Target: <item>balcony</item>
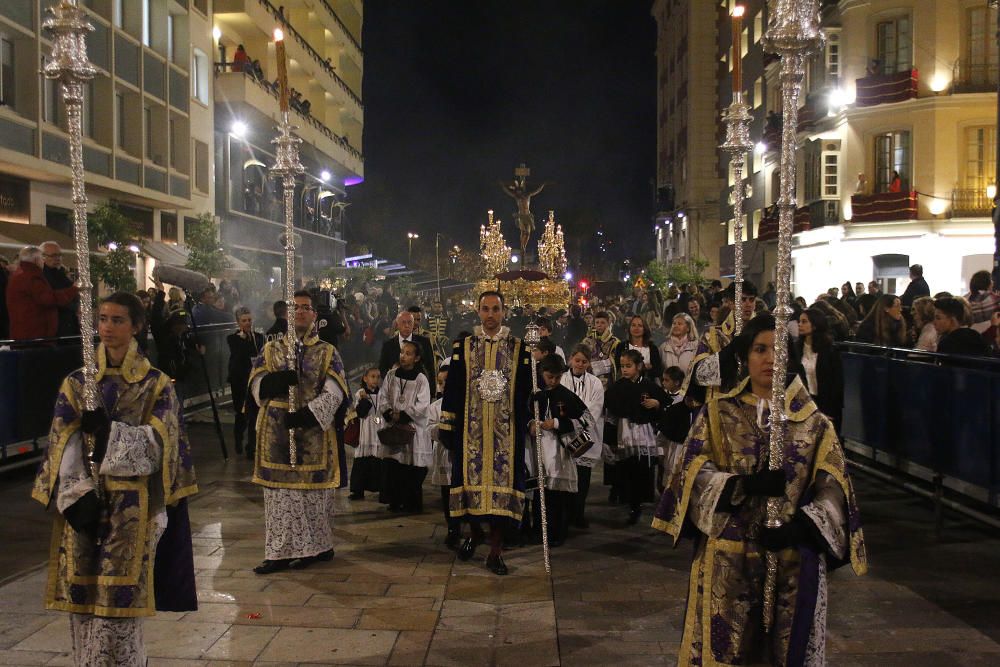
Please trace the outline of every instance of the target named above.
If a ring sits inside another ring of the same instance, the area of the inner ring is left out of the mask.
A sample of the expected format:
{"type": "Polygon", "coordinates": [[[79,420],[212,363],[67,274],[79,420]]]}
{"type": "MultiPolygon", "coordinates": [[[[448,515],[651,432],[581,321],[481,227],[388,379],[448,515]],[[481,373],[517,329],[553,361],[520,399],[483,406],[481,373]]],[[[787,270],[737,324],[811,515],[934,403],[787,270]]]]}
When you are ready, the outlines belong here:
{"type": "MultiPolygon", "coordinates": [[[[756,240],[761,241],[768,241],[777,239],[779,228],[779,210],[777,205],[773,205],[766,209],[759,225],[756,240]]],[[[810,206],[804,206],[796,209],[793,226],[793,234],[811,229],[810,206]]]]}
{"type": "Polygon", "coordinates": [[[996,92],[1000,81],[1000,74],[997,63],[973,62],[963,58],[956,63],[953,74],[952,92],[958,94],[963,93],[996,92]]]}
{"type": "Polygon", "coordinates": [[[868,107],[884,104],[900,102],[917,97],[918,89],[918,73],[916,69],[890,74],[875,74],[856,80],[856,107],[868,107]]]}
{"type": "Polygon", "coordinates": [[[988,217],[992,216],[993,203],[983,188],[978,189],[955,189],[952,193],[952,217],[958,218],[975,217],[988,217]]]}
{"type": "MultiPolygon", "coordinates": [[[[280,117],[277,88],[268,83],[260,81],[248,73],[217,72],[215,79],[215,95],[217,101],[236,109],[241,105],[246,105],[266,116],[276,125],[280,117]]],[[[297,116],[303,122],[296,134],[307,143],[313,145],[317,150],[335,160],[357,175],[363,174],[363,155],[348,143],[347,139],[336,134],[316,118],[292,108],[293,118],[297,116]]]]}
{"type": "Polygon", "coordinates": [[[912,220],[916,220],[918,211],[918,195],[916,191],[908,192],[894,192],[870,194],[856,194],[851,196],[852,212],[852,223],[882,222],[912,220]]]}

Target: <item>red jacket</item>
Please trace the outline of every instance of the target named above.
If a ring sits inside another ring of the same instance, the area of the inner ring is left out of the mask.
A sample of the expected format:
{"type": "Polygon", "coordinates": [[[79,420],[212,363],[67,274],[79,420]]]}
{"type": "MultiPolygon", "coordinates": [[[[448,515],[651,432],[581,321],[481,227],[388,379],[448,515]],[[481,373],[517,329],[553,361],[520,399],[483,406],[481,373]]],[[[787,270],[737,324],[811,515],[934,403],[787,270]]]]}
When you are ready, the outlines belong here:
{"type": "Polygon", "coordinates": [[[56,335],[58,323],[58,307],[72,303],[78,296],[77,286],[56,290],[52,289],[43,276],[42,269],[33,263],[21,261],[18,269],[10,278],[7,288],[7,302],[10,319],[10,338],[17,340],[51,337],[56,335]]]}

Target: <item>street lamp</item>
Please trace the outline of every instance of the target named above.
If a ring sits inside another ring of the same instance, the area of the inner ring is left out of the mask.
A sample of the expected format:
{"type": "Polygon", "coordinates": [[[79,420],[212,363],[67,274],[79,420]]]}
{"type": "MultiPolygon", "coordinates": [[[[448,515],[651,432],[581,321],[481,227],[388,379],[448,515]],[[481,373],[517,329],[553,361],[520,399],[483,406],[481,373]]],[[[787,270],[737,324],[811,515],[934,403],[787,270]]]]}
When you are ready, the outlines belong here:
{"type": "Polygon", "coordinates": [[[412,246],[413,240],[419,238],[419,234],[411,232],[407,232],[408,244],[408,259],[407,266],[411,265],[412,261],[412,246]]]}

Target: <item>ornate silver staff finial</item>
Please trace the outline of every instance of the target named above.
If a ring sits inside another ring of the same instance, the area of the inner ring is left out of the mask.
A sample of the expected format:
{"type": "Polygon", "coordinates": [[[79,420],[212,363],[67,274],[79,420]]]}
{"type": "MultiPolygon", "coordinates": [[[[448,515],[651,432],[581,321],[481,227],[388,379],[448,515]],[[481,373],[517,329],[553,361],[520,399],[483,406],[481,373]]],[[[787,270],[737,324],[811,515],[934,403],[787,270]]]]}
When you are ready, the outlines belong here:
{"type": "MultiPolygon", "coordinates": [[[[87,57],[86,34],[94,29],[83,12],[74,0],[62,0],[57,4],[46,9],[47,16],[42,25],[43,30],[51,35],[52,43],[51,55],[43,66],[43,76],[60,83],[67,116],[74,223],[74,238],[79,280],[79,316],[82,347],[83,373],[83,408],[89,411],[97,408],[96,365],[95,360],[92,293],[93,289],[90,272],[87,220],[87,200],[85,188],[82,146],[82,111],[85,83],[96,75],[96,70],[87,57]]],[[[93,460],[93,438],[86,438],[90,471],[101,494],[97,465],[93,460]]]]}
{"type": "MultiPolygon", "coordinates": [[[[776,264],[777,270],[775,321],[775,342],[768,467],[773,470],[781,468],[785,431],[785,383],[788,359],[788,318],[791,312],[790,303],[791,240],[796,202],[796,173],[795,154],[797,146],[798,104],[804,80],[806,57],[822,46],[825,38],[821,30],[818,0],[769,0],[769,27],[763,38],[764,49],[781,56],[782,106],[782,139],[780,169],[779,224],[776,264]]],[[[769,552],[766,559],[766,576],[764,592],[764,630],[769,632],[773,621],[777,566],[777,554],[769,552]]],[[[767,527],[780,527],[784,508],[782,498],[770,498],[767,504],[767,527]]]]}

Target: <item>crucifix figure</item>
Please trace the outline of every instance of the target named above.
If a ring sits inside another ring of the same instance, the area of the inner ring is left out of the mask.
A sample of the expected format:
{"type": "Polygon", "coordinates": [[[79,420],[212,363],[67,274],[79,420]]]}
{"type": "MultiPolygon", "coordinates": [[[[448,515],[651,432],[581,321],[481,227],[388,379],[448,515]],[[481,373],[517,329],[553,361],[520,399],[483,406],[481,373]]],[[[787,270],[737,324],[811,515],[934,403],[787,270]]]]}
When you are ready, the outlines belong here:
{"type": "Polygon", "coordinates": [[[530,192],[527,187],[526,180],[530,173],[530,169],[522,162],[515,170],[513,183],[500,182],[501,189],[517,202],[517,223],[520,230],[520,246],[523,254],[526,250],[526,246],[534,229],[534,218],[530,211],[530,202],[532,197],[540,193],[548,183],[544,182],[536,189],[530,192]]]}

